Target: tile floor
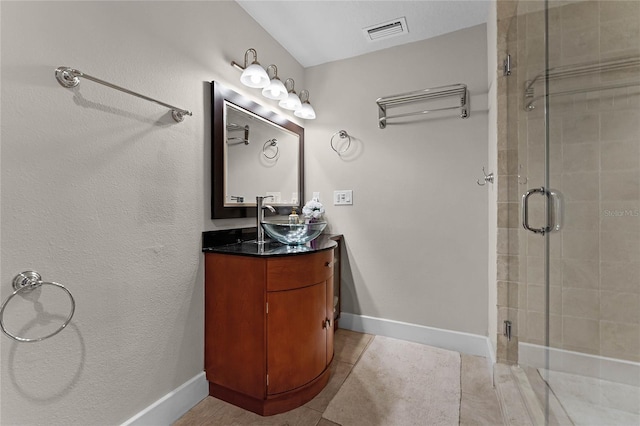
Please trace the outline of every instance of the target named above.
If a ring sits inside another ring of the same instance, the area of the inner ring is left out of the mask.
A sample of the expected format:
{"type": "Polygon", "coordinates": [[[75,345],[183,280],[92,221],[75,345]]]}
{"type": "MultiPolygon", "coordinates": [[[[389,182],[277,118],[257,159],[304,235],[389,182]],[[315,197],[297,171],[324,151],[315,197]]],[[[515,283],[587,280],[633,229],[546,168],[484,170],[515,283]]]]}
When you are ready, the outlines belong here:
{"type": "MultiPolygon", "coordinates": [[[[335,356],[331,368],[331,377],[327,386],[317,396],[302,407],[275,416],[263,417],[209,396],[194,407],[176,422],[173,426],[230,425],[269,425],[336,426],[336,424],[323,418],[322,415],[369,344],[375,336],[341,329],[336,332],[334,348],[335,356]]],[[[461,380],[460,425],[505,425],[496,391],[492,384],[491,374],[485,358],[461,354],[461,380]]]]}

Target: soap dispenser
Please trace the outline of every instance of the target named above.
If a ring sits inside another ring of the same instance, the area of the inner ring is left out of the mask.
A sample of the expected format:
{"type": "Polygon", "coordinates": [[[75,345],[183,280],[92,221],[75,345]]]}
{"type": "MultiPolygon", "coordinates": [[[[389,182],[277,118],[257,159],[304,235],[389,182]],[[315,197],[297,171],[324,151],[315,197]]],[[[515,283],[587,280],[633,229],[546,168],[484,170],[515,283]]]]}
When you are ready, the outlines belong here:
{"type": "Polygon", "coordinates": [[[291,224],[298,224],[299,217],[297,213],[295,207],[294,209],[293,207],[292,212],[289,216],[288,223],[291,224]]]}

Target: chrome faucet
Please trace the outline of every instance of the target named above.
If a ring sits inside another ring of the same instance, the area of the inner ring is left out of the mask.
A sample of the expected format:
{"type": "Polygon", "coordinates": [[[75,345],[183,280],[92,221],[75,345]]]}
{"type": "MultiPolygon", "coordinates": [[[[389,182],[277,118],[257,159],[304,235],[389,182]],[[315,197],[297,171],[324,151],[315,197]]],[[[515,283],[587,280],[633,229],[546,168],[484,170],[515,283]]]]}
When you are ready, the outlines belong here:
{"type": "Polygon", "coordinates": [[[265,241],[264,230],[261,224],[264,220],[264,209],[269,209],[273,214],[277,211],[270,205],[264,203],[265,198],[273,198],[273,195],[268,195],[266,196],[256,196],[257,213],[256,217],[257,227],[257,238],[256,243],[260,244],[264,244],[265,241]]]}

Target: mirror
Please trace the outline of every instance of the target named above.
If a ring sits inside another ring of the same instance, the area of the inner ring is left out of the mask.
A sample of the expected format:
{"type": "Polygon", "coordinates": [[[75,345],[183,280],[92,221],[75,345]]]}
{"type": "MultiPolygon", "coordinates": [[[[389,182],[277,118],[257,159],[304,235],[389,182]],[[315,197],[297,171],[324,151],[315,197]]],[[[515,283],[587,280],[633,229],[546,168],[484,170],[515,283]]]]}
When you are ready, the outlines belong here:
{"type": "Polygon", "coordinates": [[[303,190],[303,161],[304,129],[298,125],[214,81],[212,85],[212,108],[213,116],[212,139],[212,218],[234,218],[255,216],[255,197],[259,195],[274,195],[267,203],[276,208],[280,208],[288,214],[293,206],[300,209],[304,199],[303,190]]]}

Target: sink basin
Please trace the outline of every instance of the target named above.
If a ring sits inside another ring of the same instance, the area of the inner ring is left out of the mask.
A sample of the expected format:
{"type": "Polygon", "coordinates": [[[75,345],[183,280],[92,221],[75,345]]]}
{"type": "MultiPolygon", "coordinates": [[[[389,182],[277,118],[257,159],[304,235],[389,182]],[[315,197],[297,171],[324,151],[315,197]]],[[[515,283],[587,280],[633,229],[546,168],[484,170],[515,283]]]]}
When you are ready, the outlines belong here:
{"type": "Polygon", "coordinates": [[[293,245],[299,245],[304,244],[318,237],[327,225],[327,222],[317,222],[305,224],[290,224],[284,221],[270,221],[261,223],[267,235],[276,240],[284,244],[293,245]]]}

